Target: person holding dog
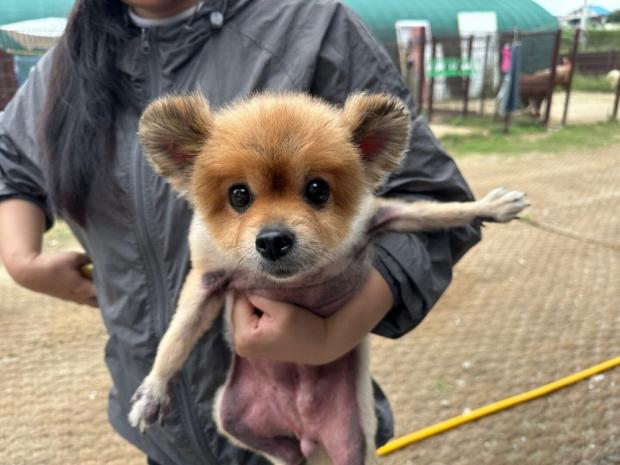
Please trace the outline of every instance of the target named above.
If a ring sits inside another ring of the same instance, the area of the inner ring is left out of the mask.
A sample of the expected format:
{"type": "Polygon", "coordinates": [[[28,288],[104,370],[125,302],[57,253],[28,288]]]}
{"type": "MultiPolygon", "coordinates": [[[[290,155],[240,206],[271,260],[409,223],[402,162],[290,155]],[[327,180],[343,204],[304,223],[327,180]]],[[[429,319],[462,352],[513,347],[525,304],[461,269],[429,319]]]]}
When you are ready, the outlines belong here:
{"type": "MultiPolygon", "coordinates": [[[[42,59],[0,117],[0,255],[9,273],[19,285],[65,300],[100,307],[109,335],[105,356],[114,385],[109,402],[109,419],[116,430],[158,464],[263,464],[265,460],[233,446],[218,434],[211,418],[211,404],[216,388],[223,383],[230,357],[219,323],[200,340],[198,349],[193,351],[174,388],[172,411],[164,424],[141,435],[126,422],[130,398],[152,364],[157,344],[167,326],[189,267],[187,234],[192,211],[145,162],[136,135],[138,117],[149,102],[165,93],[202,92],[216,108],[259,89],[303,91],[338,105],[355,91],[384,92],[400,97],[411,108],[413,129],[407,159],[382,187],[378,194],[414,200],[467,201],[473,198],[458,169],[433,136],[424,120],[416,115],[411,97],[387,54],[351,10],[335,1],[169,0],[78,0],[59,45],[42,59]],[[41,252],[42,237],[58,215],[66,220],[86,252],[49,255],[41,252]],[[92,282],[81,271],[91,259],[95,267],[92,282]]],[[[477,227],[463,227],[435,233],[388,233],[374,241],[374,270],[355,298],[365,316],[358,341],[371,331],[387,337],[401,337],[421,321],[450,282],[452,265],[480,238],[477,227]]],[[[245,336],[237,349],[261,357],[283,357],[295,363],[303,349],[294,344],[306,330],[304,309],[258,297],[239,298],[234,306],[235,332],[243,333],[258,308],[273,320],[273,335],[268,341],[245,336]]],[[[392,418],[386,398],[375,385],[379,423],[378,445],[392,436],[392,418]]]]}

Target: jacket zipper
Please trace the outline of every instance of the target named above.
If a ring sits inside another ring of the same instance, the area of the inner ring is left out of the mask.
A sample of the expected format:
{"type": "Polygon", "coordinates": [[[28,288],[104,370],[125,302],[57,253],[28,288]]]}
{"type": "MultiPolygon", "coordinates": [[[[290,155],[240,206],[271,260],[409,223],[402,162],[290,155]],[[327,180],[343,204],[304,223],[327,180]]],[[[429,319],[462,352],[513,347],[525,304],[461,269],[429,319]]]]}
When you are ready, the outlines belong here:
{"type": "MultiPolygon", "coordinates": [[[[138,157],[136,163],[136,195],[138,202],[138,213],[139,217],[138,226],[143,252],[147,266],[147,272],[151,278],[157,299],[153,306],[162,316],[160,327],[160,338],[165,332],[172,312],[168,305],[169,297],[163,276],[164,268],[147,228],[148,219],[145,209],[146,202],[145,198],[146,192],[143,176],[143,163],[141,157],[138,157]]],[[[181,405],[180,416],[187,434],[193,446],[207,463],[213,465],[217,464],[214,456],[207,444],[192,407],[191,394],[185,374],[182,372],[175,390],[181,405]]],[[[158,51],[156,41],[149,41],[149,33],[145,27],[141,29],[141,44],[142,52],[148,56],[149,68],[151,79],[151,98],[157,98],[161,93],[161,86],[158,51]]]]}

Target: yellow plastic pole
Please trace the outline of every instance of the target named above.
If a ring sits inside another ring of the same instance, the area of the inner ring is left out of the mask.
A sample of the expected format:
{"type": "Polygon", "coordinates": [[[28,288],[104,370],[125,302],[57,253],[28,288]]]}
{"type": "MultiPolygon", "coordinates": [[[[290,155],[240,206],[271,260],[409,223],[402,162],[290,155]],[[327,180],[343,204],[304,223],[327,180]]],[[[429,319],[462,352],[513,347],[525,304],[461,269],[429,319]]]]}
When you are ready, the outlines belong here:
{"type": "Polygon", "coordinates": [[[480,418],[551,393],[602,372],[620,365],[620,356],[619,356],[571,375],[534,389],[499,401],[458,416],[449,419],[439,423],[393,440],[378,449],[376,454],[383,456],[414,443],[456,427],[480,418]]]}

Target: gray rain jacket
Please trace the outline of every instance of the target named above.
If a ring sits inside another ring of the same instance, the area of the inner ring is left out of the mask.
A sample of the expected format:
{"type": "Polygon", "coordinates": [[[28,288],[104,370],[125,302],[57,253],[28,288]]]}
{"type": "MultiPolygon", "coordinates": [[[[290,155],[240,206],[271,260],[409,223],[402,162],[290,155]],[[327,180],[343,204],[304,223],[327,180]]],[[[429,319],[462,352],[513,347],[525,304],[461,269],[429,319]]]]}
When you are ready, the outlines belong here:
{"type": "MultiPolygon", "coordinates": [[[[154,426],[143,436],[126,421],[130,397],[150,369],[158,343],[169,322],[189,266],[187,236],[191,213],[187,206],[145,162],[136,135],[139,113],[123,108],[118,116],[116,156],[109,171],[94,177],[87,208],[87,231],[68,222],[94,263],[98,299],[109,336],[105,356],[114,384],[109,397],[109,419],[118,432],[163,465],[260,464],[263,460],[234,448],[218,435],[211,416],[211,401],[217,387],[223,383],[230,355],[221,333],[221,321],[199,341],[185,366],[173,394],[173,408],[162,427],[154,426]]],[[[206,2],[193,18],[181,24],[140,30],[127,21],[134,34],[123,50],[117,66],[130,77],[139,108],[164,93],[184,93],[199,88],[215,108],[259,89],[303,90],[340,105],[353,90],[395,93],[412,108],[413,129],[409,154],[401,169],[388,180],[380,194],[411,199],[472,200],[472,195],[452,160],[444,153],[423,119],[414,115],[412,98],[387,54],[353,13],[334,0],[231,0],[206,2]],[[221,11],[225,19],[221,28],[211,25],[210,12],[221,11]]],[[[387,233],[375,243],[375,265],[392,288],[396,304],[374,332],[387,337],[399,337],[416,326],[450,283],[452,266],[479,238],[479,229],[471,227],[426,234],[387,233]]],[[[0,199],[21,197],[41,206],[51,226],[53,217],[45,192],[45,182],[39,166],[41,151],[36,138],[37,118],[42,112],[50,70],[50,54],[44,57],[0,117],[0,199]]]]}

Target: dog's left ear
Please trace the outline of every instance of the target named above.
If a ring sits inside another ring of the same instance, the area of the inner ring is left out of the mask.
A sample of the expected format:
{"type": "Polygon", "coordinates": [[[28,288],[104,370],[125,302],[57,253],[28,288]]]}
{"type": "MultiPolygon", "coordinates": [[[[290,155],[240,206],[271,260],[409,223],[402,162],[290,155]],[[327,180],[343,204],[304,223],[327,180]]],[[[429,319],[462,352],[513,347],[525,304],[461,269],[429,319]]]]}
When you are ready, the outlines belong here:
{"type": "Polygon", "coordinates": [[[397,98],[384,94],[370,94],[358,93],[351,96],[346,100],[343,111],[345,120],[351,131],[353,144],[358,148],[365,166],[368,180],[372,186],[377,187],[389,173],[398,167],[408,146],[410,122],[410,114],[405,104],[397,98]]]}
{"type": "Polygon", "coordinates": [[[157,99],[148,106],[141,117],[139,125],[139,136],[147,158],[156,171],[167,179],[170,183],[179,193],[183,194],[187,192],[195,160],[201,153],[210,134],[213,118],[207,102],[201,94],[196,93],[186,96],[167,96],[157,99]]]}

